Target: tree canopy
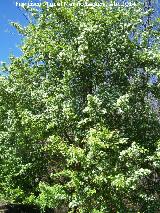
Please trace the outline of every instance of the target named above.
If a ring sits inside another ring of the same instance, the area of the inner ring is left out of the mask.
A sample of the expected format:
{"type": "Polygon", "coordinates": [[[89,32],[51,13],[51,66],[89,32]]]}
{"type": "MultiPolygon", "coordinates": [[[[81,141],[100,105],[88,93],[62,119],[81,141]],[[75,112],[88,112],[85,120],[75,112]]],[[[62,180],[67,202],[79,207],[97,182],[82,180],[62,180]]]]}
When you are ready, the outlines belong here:
{"type": "Polygon", "coordinates": [[[140,2],[128,7],[111,5],[106,2],[101,6],[79,6],[85,1],[76,1],[71,5],[72,1],[67,0],[64,5],[51,7],[47,7],[46,3],[42,4],[40,10],[25,8],[32,17],[32,21],[25,28],[17,24],[13,24],[24,37],[22,47],[23,55],[17,58],[12,55],[11,64],[6,68],[10,75],[0,80],[0,197],[8,202],[36,204],[45,212],[46,208],[62,208],[69,212],[99,213],[108,212],[158,212],[160,208],[160,134],[159,103],[160,96],[159,89],[160,76],[159,29],[159,18],[151,18],[147,26],[146,19],[153,14],[152,8],[146,11],[140,2]]]}

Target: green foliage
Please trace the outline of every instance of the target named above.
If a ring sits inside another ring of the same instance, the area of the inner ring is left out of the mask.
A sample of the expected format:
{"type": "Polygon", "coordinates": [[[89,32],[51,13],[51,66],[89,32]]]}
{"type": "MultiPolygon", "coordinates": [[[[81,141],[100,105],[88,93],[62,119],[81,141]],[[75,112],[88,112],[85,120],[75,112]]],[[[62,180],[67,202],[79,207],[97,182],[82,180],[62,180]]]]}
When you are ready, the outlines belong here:
{"type": "Polygon", "coordinates": [[[9,76],[0,80],[0,197],[8,202],[29,203],[37,205],[45,212],[45,208],[66,208],[68,212],[92,212],[96,213],[109,212],[157,212],[160,208],[159,200],[160,192],[160,124],[158,108],[159,96],[160,65],[159,42],[159,20],[150,20],[150,26],[144,28],[144,21],[149,13],[143,11],[142,4],[138,3],[132,7],[121,7],[107,6],[95,7],[78,5],[79,1],[69,7],[71,1],[67,0],[65,6],[49,7],[44,3],[40,11],[27,9],[33,16],[33,21],[25,29],[17,24],[13,24],[24,36],[23,44],[21,48],[24,54],[20,57],[11,57],[11,63],[8,68],[9,76]],[[153,75],[157,78],[156,83],[150,82],[153,75]],[[152,41],[151,45],[147,45],[149,37],[152,41]]]}

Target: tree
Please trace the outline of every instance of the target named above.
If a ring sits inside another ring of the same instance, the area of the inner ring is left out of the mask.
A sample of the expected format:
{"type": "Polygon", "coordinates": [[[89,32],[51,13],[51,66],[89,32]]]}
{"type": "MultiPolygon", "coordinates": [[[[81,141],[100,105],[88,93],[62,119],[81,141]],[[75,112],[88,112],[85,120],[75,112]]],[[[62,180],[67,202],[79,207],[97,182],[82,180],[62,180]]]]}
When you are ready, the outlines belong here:
{"type": "Polygon", "coordinates": [[[28,203],[37,204],[44,212],[47,207],[51,208],[66,207],[68,212],[158,212],[159,208],[160,146],[160,130],[159,115],[152,106],[152,102],[148,95],[154,97],[154,101],[159,101],[159,73],[160,61],[158,37],[159,33],[159,19],[152,20],[152,27],[143,29],[143,20],[149,13],[143,10],[143,4],[137,3],[132,7],[115,7],[110,5],[104,6],[82,6],[83,1],[74,2],[71,7],[71,1],[67,0],[64,5],[49,7],[44,3],[39,11],[28,8],[28,12],[32,14],[34,20],[25,29],[17,24],[13,24],[24,36],[24,41],[22,46],[23,56],[16,58],[12,56],[10,65],[8,68],[9,74],[8,78],[1,80],[0,89],[1,104],[0,111],[1,122],[0,147],[1,154],[0,177],[1,197],[9,202],[28,203]],[[147,45],[148,34],[153,41],[149,49],[147,45]],[[154,73],[157,77],[157,82],[153,84],[150,80],[154,73]]]}

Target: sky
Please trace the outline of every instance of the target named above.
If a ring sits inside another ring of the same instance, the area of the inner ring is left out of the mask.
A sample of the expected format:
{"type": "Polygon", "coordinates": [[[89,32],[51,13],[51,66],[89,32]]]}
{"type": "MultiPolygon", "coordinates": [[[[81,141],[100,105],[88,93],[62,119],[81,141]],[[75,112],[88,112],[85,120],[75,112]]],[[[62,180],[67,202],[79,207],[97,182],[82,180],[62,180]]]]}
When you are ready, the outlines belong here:
{"type": "MultiPolygon", "coordinates": [[[[22,39],[22,35],[19,35],[17,31],[11,26],[10,22],[17,22],[24,26],[28,24],[28,22],[23,13],[16,5],[16,3],[21,3],[36,2],[36,3],[41,1],[39,0],[32,0],[34,1],[28,0],[0,0],[0,65],[3,62],[9,63],[9,57],[12,53],[15,56],[19,56],[23,53],[19,50],[21,49],[18,47],[21,43],[22,39]]],[[[53,2],[50,0],[46,0],[47,3],[48,2],[53,2]]]]}
{"type": "Polygon", "coordinates": [[[18,48],[18,44],[22,43],[21,42],[22,36],[18,34],[18,33],[10,24],[11,21],[18,22],[22,24],[22,25],[26,25],[27,23],[27,21],[22,13],[18,8],[16,5],[16,0],[0,0],[0,62],[9,62],[9,57],[12,53],[13,54],[16,56],[22,55],[21,54],[20,48],[18,48]]]}

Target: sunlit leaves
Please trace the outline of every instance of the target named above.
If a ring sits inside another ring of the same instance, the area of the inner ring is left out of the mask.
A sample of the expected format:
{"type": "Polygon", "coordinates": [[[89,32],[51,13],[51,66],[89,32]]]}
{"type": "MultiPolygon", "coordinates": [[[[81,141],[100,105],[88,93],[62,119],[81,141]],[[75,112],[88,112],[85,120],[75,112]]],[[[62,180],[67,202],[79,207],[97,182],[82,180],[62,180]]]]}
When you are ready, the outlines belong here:
{"type": "MultiPolygon", "coordinates": [[[[13,24],[24,36],[22,48],[23,54],[20,58],[11,57],[11,64],[7,68],[9,75],[5,78],[1,78],[0,85],[0,152],[1,156],[0,175],[1,196],[10,201],[37,204],[44,212],[46,208],[63,207],[72,212],[143,212],[158,209],[159,193],[159,172],[160,164],[159,145],[160,129],[158,108],[154,108],[151,104],[159,102],[159,72],[160,64],[158,30],[143,27],[143,19],[149,13],[143,13],[142,4],[137,4],[132,8],[106,6],[108,7],[78,6],[78,2],[72,6],[52,7],[43,4],[41,10],[29,10],[33,17],[33,22],[23,29],[19,24],[13,24]],[[152,36],[153,44],[148,48],[147,43],[148,36],[152,36]],[[152,75],[156,76],[156,83],[152,82],[152,75]]],[[[158,23],[153,21],[152,26],[160,27],[158,23]]],[[[72,3],[68,0],[66,4],[72,3]]]]}

